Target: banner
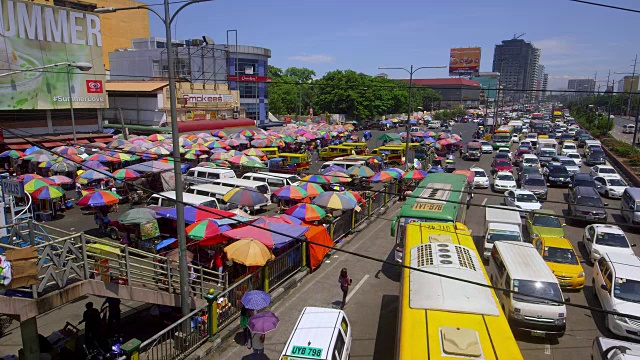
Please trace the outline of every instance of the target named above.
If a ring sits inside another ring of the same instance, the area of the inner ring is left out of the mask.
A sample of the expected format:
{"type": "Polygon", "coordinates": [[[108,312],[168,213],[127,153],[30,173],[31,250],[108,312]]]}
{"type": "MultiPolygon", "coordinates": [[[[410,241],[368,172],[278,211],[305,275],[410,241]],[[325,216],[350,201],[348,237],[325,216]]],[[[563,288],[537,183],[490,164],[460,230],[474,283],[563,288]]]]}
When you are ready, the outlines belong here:
{"type": "Polygon", "coordinates": [[[183,94],[182,96],[184,100],[188,103],[233,103],[234,99],[232,94],[183,94]]]}
{"type": "Polygon", "coordinates": [[[450,55],[449,76],[476,74],[479,72],[481,53],[481,47],[471,47],[469,48],[452,48],[450,51],[450,55]]]}
{"type": "Polygon", "coordinates": [[[100,18],[95,14],[72,9],[29,2],[0,0],[0,110],[31,109],[62,109],[69,108],[69,86],[74,108],[104,108],[108,106],[104,85],[106,79],[102,56],[102,42],[100,18]],[[92,68],[84,72],[66,63],[91,63],[92,68]],[[1,76],[16,71],[20,71],[16,74],[1,76]],[[70,71],[70,81],[66,75],[70,71]]]}

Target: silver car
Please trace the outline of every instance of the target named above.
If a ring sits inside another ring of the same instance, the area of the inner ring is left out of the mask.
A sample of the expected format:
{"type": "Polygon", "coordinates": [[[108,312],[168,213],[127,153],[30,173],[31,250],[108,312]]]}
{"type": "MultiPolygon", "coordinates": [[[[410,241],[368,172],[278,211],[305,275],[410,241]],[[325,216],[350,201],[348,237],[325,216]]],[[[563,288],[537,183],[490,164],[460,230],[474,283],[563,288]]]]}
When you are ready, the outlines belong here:
{"type": "Polygon", "coordinates": [[[548,188],[546,184],[546,181],[543,175],[538,173],[530,174],[523,179],[521,184],[521,188],[529,191],[533,193],[538,199],[542,199],[546,200],[548,193],[548,188]]]}
{"type": "Polygon", "coordinates": [[[565,156],[557,156],[553,157],[551,162],[559,164],[565,166],[565,167],[570,174],[572,174],[580,172],[580,168],[572,158],[565,156]]]}

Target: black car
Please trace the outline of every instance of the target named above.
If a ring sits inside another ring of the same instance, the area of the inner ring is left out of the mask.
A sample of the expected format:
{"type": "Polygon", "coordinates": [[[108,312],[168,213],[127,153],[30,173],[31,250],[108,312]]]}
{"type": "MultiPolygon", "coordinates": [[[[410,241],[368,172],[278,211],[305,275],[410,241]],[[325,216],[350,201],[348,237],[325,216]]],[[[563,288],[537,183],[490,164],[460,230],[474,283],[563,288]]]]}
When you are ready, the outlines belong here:
{"type": "Polygon", "coordinates": [[[569,193],[568,209],[570,216],[578,218],[585,221],[606,221],[607,215],[605,208],[608,204],[603,203],[599,194],[594,188],[579,186],[569,193]]]}
{"type": "Polygon", "coordinates": [[[580,187],[591,187],[595,189],[596,185],[594,180],[592,176],[588,173],[576,173],[571,175],[570,180],[569,187],[573,188],[580,187]]]}
{"type": "Polygon", "coordinates": [[[559,186],[568,186],[570,182],[571,175],[565,166],[558,164],[548,164],[544,171],[544,175],[547,177],[547,181],[550,185],[559,186]]]}
{"type": "Polygon", "coordinates": [[[599,150],[595,150],[590,152],[587,156],[585,160],[585,164],[589,166],[598,165],[602,165],[606,164],[606,156],[604,152],[604,151],[599,150]]]}
{"type": "Polygon", "coordinates": [[[586,133],[584,133],[578,136],[578,147],[580,148],[584,148],[585,146],[585,142],[588,140],[593,140],[593,138],[590,134],[586,133]]]}

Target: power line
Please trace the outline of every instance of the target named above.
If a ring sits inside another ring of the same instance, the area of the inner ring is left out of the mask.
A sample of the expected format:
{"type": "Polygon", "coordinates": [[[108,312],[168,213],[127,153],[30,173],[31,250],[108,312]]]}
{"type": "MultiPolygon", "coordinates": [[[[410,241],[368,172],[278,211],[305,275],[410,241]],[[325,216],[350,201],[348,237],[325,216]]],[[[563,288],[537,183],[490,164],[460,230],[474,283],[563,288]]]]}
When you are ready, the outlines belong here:
{"type": "Polygon", "coordinates": [[[587,1],[581,0],[570,0],[568,1],[579,3],[591,5],[601,7],[618,10],[636,13],[640,13],[640,10],[633,9],[604,4],[587,1]]]}

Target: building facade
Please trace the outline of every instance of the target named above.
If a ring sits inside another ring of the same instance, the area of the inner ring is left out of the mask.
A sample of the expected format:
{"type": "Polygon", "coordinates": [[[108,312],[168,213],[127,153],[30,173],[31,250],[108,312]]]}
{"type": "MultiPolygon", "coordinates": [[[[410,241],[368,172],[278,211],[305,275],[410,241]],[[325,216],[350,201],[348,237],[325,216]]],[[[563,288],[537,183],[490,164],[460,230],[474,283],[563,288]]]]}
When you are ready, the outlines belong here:
{"type": "Polygon", "coordinates": [[[633,76],[629,75],[624,77],[618,82],[617,91],[620,92],[637,92],[640,87],[640,76],[636,75],[637,76],[633,76]]]}
{"type": "MultiPolygon", "coordinates": [[[[262,122],[266,121],[269,112],[268,101],[268,61],[271,56],[271,50],[264,48],[242,45],[208,44],[202,39],[173,41],[174,57],[174,72],[177,78],[186,80],[192,83],[200,83],[227,86],[227,90],[238,90],[240,94],[240,106],[244,107],[248,118],[262,122]]],[[[168,77],[169,71],[167,58],[166,39],[162,38],[152,37],[151,38],[133,39],[129,48],[109,53],[111,65],[111,80],[148,80],[168,77]]]]}
{"type": "MultiPolygon", "coordinates": [[[[423,86],[431,88],[439,93],[443,98],[440,104],[443,106],[452,107],[476,107],[480,104],[481,92],[481,85],[478,81],[474,81],[462,78],[442,78],[438,79],[413,79],[413,86],[423,86]]],[[[402,80],[408,83],[409,79],[404,79],[402,80]]]]}
{"type": "Polygon", "coordinates": [[[596,83],[595,79],[585,78],[587,79],[572,79],[568,80],[567,90],[572,91],[577,91],[569,96],[573,98],[584,96],[588,96],[591,93],[595,92],[595,87],[596,83]]]}
{"type": "Polygon", "coordinates": [[[520,39],[511,39],[509,40],[503,40],[502,43],[495,46],[492,70],[501,74],[501,84],[505,91],[504,95],[508,101],[517,102],[533,100],[534,89],[536,91],[536,81],[538,74],[539,61],[541,52],[530,43],[520,39]]]}
{"type": "Polygon", "coordinates": [[[497,90],[500,84],[500,73],[494,72],[480,72],[477,77],[472,77],[471,80],[479,82],[483,92],[484,90],[486,100],[490,103],[495,102],[497,94],[497,90]]]}

